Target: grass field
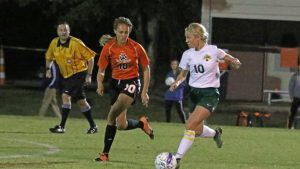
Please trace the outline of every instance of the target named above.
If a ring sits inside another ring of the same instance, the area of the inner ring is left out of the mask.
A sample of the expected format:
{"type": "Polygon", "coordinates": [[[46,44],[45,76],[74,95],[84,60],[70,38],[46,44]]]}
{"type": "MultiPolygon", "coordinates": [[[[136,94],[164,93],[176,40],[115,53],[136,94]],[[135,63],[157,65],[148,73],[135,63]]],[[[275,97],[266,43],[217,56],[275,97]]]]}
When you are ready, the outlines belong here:
{"type": "MultiPolygon", "coordinates": [[[[67,132],[64,134],[53,134],[48,132],[48,128],[56,124],[58,120],[50,117],[42,118],[31,116],[16,116],[0,115],[0,168],[11,169],[88,169],[97,169],[101,168],[106,169],[153,169],[155,156],[159,153],[166,151],[175,153],[183,132],[184,126],[178,123],[167,123],[153,122],[152,125],[155,130],[155,140],[150,140],[141,130],[123,131],[118,132],[110,154],[110,158],[111,162],[105,163],[99,163],[92,161],[102,149],[103,145],[103,141],[105,121],[96,120],[101,132],[94,135],[88,135],[84,133],[88,127],[87,123],[84,119],[74,118],[70,118],[67,124],[67,132]]],[[[194,143],[193,148],[186,155],[182,162],[181,169],[239,169],[243,168],[252,169],[295,169],[300,167],[300,150],[299,146],[300,136],[299,130],[291,130],[275,128],[248,128],[228,126],[222,126],[224,130],[223,139],[225,142],[223,149],[218,149],[212,139],[197,138],[194,143]]]]}

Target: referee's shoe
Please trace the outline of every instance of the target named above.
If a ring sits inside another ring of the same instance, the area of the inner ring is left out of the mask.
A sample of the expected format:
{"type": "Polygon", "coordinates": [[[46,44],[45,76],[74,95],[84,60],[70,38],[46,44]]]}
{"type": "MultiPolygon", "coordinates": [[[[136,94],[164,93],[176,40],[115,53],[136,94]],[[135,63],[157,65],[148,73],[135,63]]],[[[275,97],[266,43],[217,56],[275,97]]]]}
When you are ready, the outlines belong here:
{"type": "Polygon", "coordinates": [[[87,132],[87,134],[94,134],[98,132],[98,127],[96,126],[92,127],[90,127],[87,132]]]}
{"type": "Polygon", "coordinates": [[[65,133],[65,129],[59,125],[54,126],[53,128],[49,128],[49,131],[53,133],[65,133]]]}

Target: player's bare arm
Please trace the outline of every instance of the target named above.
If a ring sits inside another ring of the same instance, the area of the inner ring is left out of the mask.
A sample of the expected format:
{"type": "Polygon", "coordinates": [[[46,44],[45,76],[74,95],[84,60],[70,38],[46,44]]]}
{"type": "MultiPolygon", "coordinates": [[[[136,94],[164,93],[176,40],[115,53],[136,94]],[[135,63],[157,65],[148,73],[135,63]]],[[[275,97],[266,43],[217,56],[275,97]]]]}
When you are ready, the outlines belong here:
{"type": "Polygon", "coordinates": [[[92,59],[88,60],[88,66],[87,75],[85,80],[86,84],[91,84],[92,70],[93,72],[94,62],[94,58],[90,58],[92,59]]]}
{"type": "Polygon", "coordinates": [[[232,65],[234,69],[239,69],[242,63],[239,61],[239,59],[232,56],[228,54],[226,54],[224,58],[225,61],[229,61],[232,65]]]}
{"type": "Polygon", "coordinates": [[[149,86],[150,80],[150,69],[149,64],[148,66],[144,68],[143,73],[143,78],[144,80],[143,87],[141,95],[142,102],[144,106],[148,107],[149,98],[148,93],[149,86]]]}
{"type": "Polygon", "coordinates": [[[181,70],[179,75],[178,76],[176,80],[172,85],[171,83],[169,90],[172,91],[173,91],[185,80],[188,73],[188,71],[186,70],[181,70]]]}
{"type": "Polygon", "coordinates": [[[50,62],[52,62],[46,59],[46,77],[48,78],[52,78],[51,70],[50,67],[50,62]]]}
{"type": "Polygon", "coordinates": [[[104,87],[103,83],[105,72],[105,70],[101,70],[99,67],[97,75],[97,88],[96,92],[101,96],[103,96],[104,92],[104,87]]]}

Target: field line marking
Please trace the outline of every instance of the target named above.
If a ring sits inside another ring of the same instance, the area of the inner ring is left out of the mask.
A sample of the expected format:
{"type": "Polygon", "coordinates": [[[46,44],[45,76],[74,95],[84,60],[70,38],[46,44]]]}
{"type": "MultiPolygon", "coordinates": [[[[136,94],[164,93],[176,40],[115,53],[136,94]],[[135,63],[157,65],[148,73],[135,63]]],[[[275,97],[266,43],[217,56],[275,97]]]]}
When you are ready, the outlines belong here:
{"type": "Polygon", "coordinates": [[[15,158],[28,157],[36,155],[47,154],[54,154],[60,152],[60,149],[58,147],[51,145],[43,143],[36,142],[24,140],[16,139],[2,139],[1,137],[1,140],[13,141],[23,143],[29,144],[41,147],[47,148],[48,150],[44,152],[40,153],[30,154],[26,154],[18,155],[20,154],[11,155],[7,155],[1,156],[0,154],[0,159],[11,158],[15,158]]]}

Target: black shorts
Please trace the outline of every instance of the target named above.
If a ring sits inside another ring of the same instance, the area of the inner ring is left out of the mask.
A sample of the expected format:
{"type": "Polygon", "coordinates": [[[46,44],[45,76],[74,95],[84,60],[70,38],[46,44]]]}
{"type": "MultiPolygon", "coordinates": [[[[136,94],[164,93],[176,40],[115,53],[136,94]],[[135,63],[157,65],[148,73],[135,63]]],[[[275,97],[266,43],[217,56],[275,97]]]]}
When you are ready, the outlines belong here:
{"type": "Polygon", "coordinates": [[[134,78],[132,79],[120,80],[112,79],[110,85],[111,83],[111,105],[113,105],[117,99],[120,93],[126,94],[127,95],[135,100],[138,95],[140,92],[141,85],[140,80],[139,78],[134,78]]]}
{"type": "Polygon", "coordinates": [[[86,98],[85,89],[85,82],[86,74],[88,74],[84,71],[85,72],[80,72],[75,74],[68,78],[62,78],[62,92],[70,96],[71,96],[73,102],[74,100],[75,102],[79,100],[84,99],[86,98]]]}

